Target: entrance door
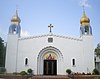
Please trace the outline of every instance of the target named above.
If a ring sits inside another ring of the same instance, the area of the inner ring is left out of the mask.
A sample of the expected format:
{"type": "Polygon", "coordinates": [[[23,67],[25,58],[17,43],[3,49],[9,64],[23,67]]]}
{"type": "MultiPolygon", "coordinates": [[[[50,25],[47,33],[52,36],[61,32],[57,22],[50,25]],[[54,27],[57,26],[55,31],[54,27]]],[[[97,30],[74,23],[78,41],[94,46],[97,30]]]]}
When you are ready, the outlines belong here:
{"type": "Polygon", "coordinates": [[[57,60],[44,60],[44,75],[57,75],[57,60]]]}

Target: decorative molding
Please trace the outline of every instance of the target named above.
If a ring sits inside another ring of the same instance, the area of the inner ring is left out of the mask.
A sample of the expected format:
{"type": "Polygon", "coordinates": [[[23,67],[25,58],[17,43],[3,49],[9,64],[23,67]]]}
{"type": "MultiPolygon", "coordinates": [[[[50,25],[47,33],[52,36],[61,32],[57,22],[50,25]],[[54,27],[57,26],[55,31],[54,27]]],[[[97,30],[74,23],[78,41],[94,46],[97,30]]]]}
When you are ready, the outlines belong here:
{"type": "Polygon", "coordinates": [[[41,56],[43,54],[48,53],[45,51],[50,51],[50,50],[54,52],[55,54],[55,52],[59,54],[59,56],[60,54],[63,59],[63,56],[60,50],[52,46],[47,46],[49,47],[45,47],[39,52],[38,56],[39,58],[39,54],[41,56]],[[45,52],[46,53],[44,53],[44,52],[45,52]]]}
{"type": "Polygon", "coordinates": [[[19,40],[26,40],[35,38],[48,37],[49,36],[61,38],[74,40],[78,41],[82,41],[82,38],[78,37],[80,38],[76,38],[65,36],[63,36],[51,34],[49,34],[45,35],[36,36],[24,37],[20,37],[19,40]]]}

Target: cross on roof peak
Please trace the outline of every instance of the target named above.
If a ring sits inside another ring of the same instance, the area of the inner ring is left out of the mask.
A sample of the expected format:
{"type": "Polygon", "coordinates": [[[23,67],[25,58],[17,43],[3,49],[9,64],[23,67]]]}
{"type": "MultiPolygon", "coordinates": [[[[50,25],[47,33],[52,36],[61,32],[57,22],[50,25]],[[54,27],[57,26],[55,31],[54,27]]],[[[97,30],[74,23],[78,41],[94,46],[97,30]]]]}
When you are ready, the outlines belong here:
{"type": "Polygon", "coordinates": [[[52,28],[54,27],[51,23],[48,27],[50,28],[50,31],[48,32],[52,33],[52,28]]]}

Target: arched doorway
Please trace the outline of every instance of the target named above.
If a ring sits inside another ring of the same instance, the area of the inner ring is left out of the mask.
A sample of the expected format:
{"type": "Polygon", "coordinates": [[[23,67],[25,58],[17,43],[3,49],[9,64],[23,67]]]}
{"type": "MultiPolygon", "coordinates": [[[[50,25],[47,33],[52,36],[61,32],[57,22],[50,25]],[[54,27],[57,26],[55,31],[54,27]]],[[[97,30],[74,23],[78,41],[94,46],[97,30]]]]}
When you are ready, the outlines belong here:
{"type": "Polygon", "coordinates": [[[39,53],[37,60],[37,64],[38,68],[37,66],[37,71],[38,75],[57,75],[62,73],[63,71],[63,58],[62,54],[57,48],[50,46],[48,47],[47,47],[41,50],[39,53]]]}

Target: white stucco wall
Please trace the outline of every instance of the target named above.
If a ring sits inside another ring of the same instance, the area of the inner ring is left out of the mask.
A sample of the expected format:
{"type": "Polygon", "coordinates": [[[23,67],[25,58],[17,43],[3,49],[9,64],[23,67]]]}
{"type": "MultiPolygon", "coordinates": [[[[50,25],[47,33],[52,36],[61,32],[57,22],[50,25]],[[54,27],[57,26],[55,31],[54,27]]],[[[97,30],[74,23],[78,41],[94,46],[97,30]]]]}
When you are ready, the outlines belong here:
{"type": "Polygon", "coordinates": [[[83,38],[83,46],[84,50],[83,48],[84,54],[83,53],[84,60],[84,71],[88,73],[88,72],[92,72],[95,67],[94,66],[94,52],[93,41],[93,37],[90,35],[85,36],[81,37],[83,38]]]}
{"type": "Polygon", "coordinates": [[[28,68],[32,68],[34,70],[34,74],[37,74],[37,58],[39,54],[40,51],[45,48],[51,46],[56,48],[59,49],[63,56],[63,60],[61,61],[63,65],[60,71],[58,68],[57,72],[58,70],[59,72],[56,73],[58,74],[65,75],[66,73],[66,69],[70,69],[74,72],[87,72],[88,67],[89,68],[89,72],[91,72],[92,71],[94,67],[93,58],[94,54],[93,56],[93,46],[92,42],[93,44],[92,36],[80,38],[75,38],[62,36],[54,35],[43,35],[41,36],[30,37],[24,38],[20,38],[18,39],[18,43],[13,43],[17,41],[17,40],[16,36],[10,36],[8,40],[7,50],[6,63],[6,67],[8,72],[15,72],[16,68],[15,67],[17,67],[17,73],[18,72],[22,71],[23,70],[27,70],[28,68]],[[23,60],[27,57],[29,60],[28,66],[25,66],[25,61],[23,60]],[[53,42],[52,43],[48,43],[48,37],[52,37],[53,38],[53,42]],[[17,66],[16,65],[16,49],[18,50],[18,54],[17,61],[17,66]],[[72,66],[72,61],[73,57],[75,60],[75,66],[72,66]],[[16,45],[18,44],[18,49],[17,49],[16,45]],[[14,55],[13,56],[12,58],[10,54],[14,55]],[[13,65],[12,66],[8,64],[12,64],[13,62],[13,65]],[[14,49],[15,51],[11,50],[14,49]]]}
{"type": "Polygon", "coordinates": [[[17,51],[17,48],[18,44],[17,46],[18,39],[18,35],[9,34],[8,37],[7,43],[6,54],[6,61],[5,66],[7,70],[7,72],[12,73],[12,72],[16,72],[16,66],[17,62],[16,64],[17,51]]]}

